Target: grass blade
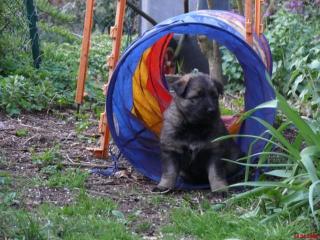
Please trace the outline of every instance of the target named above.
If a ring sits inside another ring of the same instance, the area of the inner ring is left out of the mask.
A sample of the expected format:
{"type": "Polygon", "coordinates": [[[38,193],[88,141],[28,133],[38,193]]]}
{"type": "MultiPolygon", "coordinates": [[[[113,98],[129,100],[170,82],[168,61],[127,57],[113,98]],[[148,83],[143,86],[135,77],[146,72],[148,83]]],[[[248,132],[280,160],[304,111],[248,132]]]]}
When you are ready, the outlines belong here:
{"type": "Polygon", "coordinates": [[[292,144],[279,132],[271,125],[267,122],[261,119],[256,117],[251,117],[260,123],[269,130],[272,135],[279,141],[282,142],[280,143],[286,147],[290,153],[298,158],[299,158],[300,154],[300,152],[292,146],[292,144]]]}
{"type": "Polygon", "coordinates": [[[210,142],[216,142],[231,138],[235,138],[239,137],[246,138],[254,138],[260,140],[262,140],[268,143],[270,143],[276,146],[282,150],[289,153],[288,149],[284,147],[276,142],[273,141],[268,138],[263,137],[254,135],[246,134],[229,134],[231,135],[226,135],[215,139],[210,142]]]}
{"type": "Polygon", "coordinates": [[[315,203],[314,202],[314,194],[316,198],[316,201],[320,201],[320,190],[316,188],[318,184],[319,186],[320,184],[320,180],[316,181],[317,182],[312,183],[309,189],[309,203],[311,210],[313,216],[318,230],[320,230],[320,226],[319,221],[317,218],[314,208],[315,203]]]}
{"type": "Polygon", "coordinates": [[[265,172],[266,175],[268,175],[282,178],[287,178],[292,177],[293,174],[292,171],[286,170],[271,170],[273,171],[265,172]]]}
{"type": "MultiPolygon", "coordinates": [[[[226,199],[226,203],[231,203],[231,202],[239,200],[244,198],[249,197],[252,195],[257,194],[259,194],[266,191],[269,187],[259,187],[252,189],[235,195],[235,196],[232,197],[227,200],[226,199]]],[[[228,186],[231,187],[232,187],[232,185],[228,186]]]]}
{"type": "Polygon", "coordinates": [[[315,156],[318,160],[318,157],[320,153],[320,149],[316,146],[309,146],[311,147],[307,147],[301,151],[300,156],[301,154],[301,160],[308,173],[312,183],[316,182],[319,180],[316,169],[313,163],[313,159],[315,156]]]}
{"type": "Polygon", "coordinates": [[[257,181],[253,182],[246,182],[238,183],[230,185],[230,187],[248,186],[253,187],[268,187],[272,188],[276,187],[287,188],[291,187],[290,184],[286,184],[282,182],[270,181],[257,181]]]}
{"type": "Polygon", "coordinates": [[[290,121],[292,121],[309,145],[316,145],[319,149],[320,147],[320,136],[315,133],[307,123],[304,119],[302,119],[298,112],[296,110],[292,109],[283,96],[278,93],[276,93],[276,97],[277,95],[279,109],[287,116],[290,121]]]}

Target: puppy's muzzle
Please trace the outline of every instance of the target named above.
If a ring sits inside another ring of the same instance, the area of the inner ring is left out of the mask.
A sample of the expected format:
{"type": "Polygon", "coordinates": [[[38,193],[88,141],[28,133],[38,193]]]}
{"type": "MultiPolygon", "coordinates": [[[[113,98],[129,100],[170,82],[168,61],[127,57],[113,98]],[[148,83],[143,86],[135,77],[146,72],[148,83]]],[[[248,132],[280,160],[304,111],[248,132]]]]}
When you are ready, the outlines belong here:
{"type": "Polygon", "coordinates": [[[208,113],[214,113],[215,112],[215,108],[213,107],[209,107],[207,110],[208,113]]]}

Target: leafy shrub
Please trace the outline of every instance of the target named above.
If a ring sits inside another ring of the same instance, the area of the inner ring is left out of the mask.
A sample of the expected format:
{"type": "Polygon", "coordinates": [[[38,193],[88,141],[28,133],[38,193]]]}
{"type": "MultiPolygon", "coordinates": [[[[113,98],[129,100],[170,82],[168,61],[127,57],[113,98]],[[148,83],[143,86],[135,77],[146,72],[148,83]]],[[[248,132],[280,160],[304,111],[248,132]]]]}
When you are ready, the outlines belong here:
{"type": "Polygon", "coordinates": [[[319,106],[320,100],[320,87],[319,83],[320,75],[320,40],[318,34],[320,31],[320,15],[306,10],[304,15],[300,14],[293,14],[280,9],[272,18],[267,27],[266,35],[270,44],[274,62],[274,66],[273,82],[282,94],[294,101],[296,105],[300,105],[305,114],[315,117],[320,117],[320,112],[319,106]]]}
{"type": "Polygon", "coordinates": [[[15,115],[20,114],[21,109],[24,109],[28,111],[35,110],[41,110],[48,107],[48,105],[54,94],[53,89],[52,83],[47,80],[45,80],[39,84],[35,84],[25,78],[25,77],[17,75],[13,75],[8,77],[0,77],[0,108],[4,109],[11,115],[15,115]]]}
{"type": "MultiPolygon", "coordinates": [[[[6,1],[0,3],[1,12],[0,17],[1,38],[0,39],[0,53],[3,57],[0,58],[0,109],[5,111],[11,115],[18,115],[22,111],[40,111],[44,109],[69,106],[74,103],[75,88],[79,65],[81,39],[78,34],[72,34],[71,29],[74,24],[75,19],[79,17],[71,14],[69,12],[54,6],[43,0],[36,0],[35,4],[39,11],[39,19],[38,26],[40,30],[40,34],[41,44],[40,48],[42,61],[40,69],[34,69],[33,65],[29,35],[28,22],[26,17],[25,8],[23,1],[14,1],[10,4],[6,1]]],[[[93,35],[91,41],[91,46],[89,58],[89,66],[86,84],[86,95],[94,110],[99,111],[103,106],[105,101],[101,88],[108,78],[106,63],[106,57],[109,53],[111,49],[111,42],[107,35],[93,35]]]]}
{"type": "Polygon", "coordinates": [[[244,78],[242,69],[238,61],[235,56],[230,51],[223,47],[221,48],[222,56],[222,66],[223,74],[227,79],[228,84],[226,86],[226,90],[235,91],[240,91],[244,89],[244,78]]]}
{"type": "MultiPolygon", "coordinates": [[[[295,14],[282,8],[272,17],[268,21],[265,33],[270,45],[274,63],[273,82],[282,94],[293,101],[296,106],[300,106],[304,113],[313,117],[320,117],[320,87],[319,83],[320,75],[320,40],[319,36],[320,28],[320,13],[319,5],[311,2],[307,4],[300,0],[299,10],[293,12],[299,12],[303,14],[295,14]]],[[[222,47],[223,73],[228,79],[229,84],[225,87],[230,90],[239,90],[243,88],[243,75],[240,65],[232,54],[222,47]]],[[[292,3],[298,1],[288,1],[292,3]]]]}
{"type": "MultiPolygon", "coordinates": [[[[59,44],[43,42],[42,47],[43,51],[42,58],[42,64],[40,69],[34,69],[31,62],[24,65],[21,63],[16,66],[14,62],[10,63],[11,56],[6,58],[7,62],[4,72],[6,76],[0,76],[0,108],[4,110],[11,115],[15,115],[20,114],[21,110],[32,111],[38,111],[49,108],[69,106],[74,103],[75,88],[79,65],[80,44],[68,44],[70,43],[59,44]]],[[[86,83],[86,91],[90,101],[97,102],[99,106],[104,104],[104,98],[101,87],[107,80],[107,73],[105,60],[111,48],[111,42],[106,36],[98,35],[92,37],[92,46],[89,58],[89,64],[88,75],[86,83]]],[[[19,51],[16,55],[20,55],[19,51]]]]}

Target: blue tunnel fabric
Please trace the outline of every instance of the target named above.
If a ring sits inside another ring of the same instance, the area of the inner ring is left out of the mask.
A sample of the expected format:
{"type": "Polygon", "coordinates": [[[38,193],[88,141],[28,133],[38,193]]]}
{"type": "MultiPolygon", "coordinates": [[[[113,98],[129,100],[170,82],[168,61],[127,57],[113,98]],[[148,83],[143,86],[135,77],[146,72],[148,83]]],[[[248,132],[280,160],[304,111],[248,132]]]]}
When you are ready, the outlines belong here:
{"type": "MultiPolygon", "coordinates": [[[[107,119],[111,134],[116,144],[124,155],[139,172],[155,181],[160,181],[161,171],[159,140],[158,136],[154,132],[147,128],[143,121],[131,112],[134,104],[133,95],[133,77],[144,53],[158,41],[169,34],[207,35],[210,38],[216,40],[219,44],[224,46],[234,54],[238,60],[243,70],[244,75],[245,99],[245,111],[249,110],[264,102],[271,100],[275,98],[275,94],[267,79],[272,74],[272,60],[269,46],[265,37],[254,36],[254,46],[252,47],[246,43],[244,29],[244,18],[233,13],[222,11],[204,10],[202,11],[192,12],[171,18],[159,24],[147,32],[131,45],[123,54],[117,65],[109,83],[106,108],[107,114],[107,119]]],[[[240,134],[260,136],[267,130],[259,123],[250,117],[249,119],[245,120],[241,127],[240,134]]],[[[253,116],[258,117],[272,124],[275,117],[275,109],[262,109],[255,112],[253,116]]],[[[247,152],[254,138],[238,138],[238,143],[243,151],[247,152]]],[[[177,187],[182,188],[199,188],[206,187],[209,185],[192,185],[185,183],[181,178],[178,182],[177,187]]],[[[263,141],[258,141],[253,146],[253,152],[257,152],[261,151],[265,144],[263,141]]],[[[165,76],[158,76],[163,80],[165,76]]]]}

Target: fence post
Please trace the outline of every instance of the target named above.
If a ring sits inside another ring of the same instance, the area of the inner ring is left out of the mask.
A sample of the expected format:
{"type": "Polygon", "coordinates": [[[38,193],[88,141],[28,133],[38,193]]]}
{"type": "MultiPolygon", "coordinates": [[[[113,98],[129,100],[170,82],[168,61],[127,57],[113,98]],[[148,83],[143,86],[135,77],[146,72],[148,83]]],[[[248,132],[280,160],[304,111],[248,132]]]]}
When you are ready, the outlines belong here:
{"type": "Polygon", "coordinates": [[[36,24],[38,19],[37,16],[36,10],[34,5],[33,0],[25,0],[25,3],[27,12],[27,16],[29,25],[29,29],[32,49],[32,53],[34,65],[35,68],[39,68],[40,67],[41,59],[40,55],[39,38],[38,29],[36,24]]]}

